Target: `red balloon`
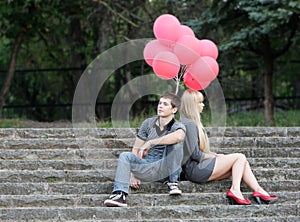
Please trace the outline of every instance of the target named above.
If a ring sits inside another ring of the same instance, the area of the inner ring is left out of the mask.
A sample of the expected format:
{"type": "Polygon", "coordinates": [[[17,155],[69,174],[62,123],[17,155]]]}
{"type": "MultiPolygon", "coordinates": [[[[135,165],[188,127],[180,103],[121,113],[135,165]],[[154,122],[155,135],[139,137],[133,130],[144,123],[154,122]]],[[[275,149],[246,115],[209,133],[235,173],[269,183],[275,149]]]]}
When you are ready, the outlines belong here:
{"type": "Polygon", "coordinates": [[[211,81],[217,77],[219,70],[219,66],[216,60],[211,57],[207,56],[202,56],[204,57],[201,57],[192,64],[189,70],[189,71],[194,78],[199,82],[206,82],[211,81]]]}
{"type": "Polygon", "coordinates": [[[184,76],[184,84],[189,88],[195,90],[202,90],[206,88],[210,83],[210,81],[206,82],[199,82],[194,78],[193,77],[188,71],[184,76]]]}
{"type": "Polygon", "coordinates": [[[218,49],[215,43],[210,40],[206,39],[201,39],[203,40],[199,40],[197,51],[197,53],[201,56],[207,56],[211,57],[215,59],[217,59],[218,55],[218,49]]]}
{"type": "Polygon", "coordinates": [[[188,65],[192,63],[199,58],[199,56],[197,52],[198,42],[199,41],[196,37],[189,35],[185,35],[180,37],[174,46],[173,51],[179,59],[181,65],[188,65]]]}
{"type": "Polygon", "coordinates": [[[179,35],[180,25],[181,27],[180,21],[174,16],[170,14],[163,14],[156,19],[153,26],[153,30],[154,34],[157,39],[163,39],[173,41],[175,42],[178,39],[179,35]]]}
{"type": "MultiPolygon", "coordinates": [[[[156,55],[160,52],[166,51],[170,51],[172,50],[163,43],[166,41],[160,40],[153,40],[149,42],[145,45],[145,47],[143,52],[144,58],[145,60],[148,65],[152,66],[153,60],[156,55]]],[[[167,41],[165,42],[169,42],[171,41],[167,41]]]]}
{"type": "Polygon", "coordinates": [[[171,79],[178,75],[178,73],[180,69],[180,65],[179,61],[177,57],[174,53],[165,51],[167,52],[161,52],[156,55],[153,61],[152,65],[154,73],[159,77],[166,80],[171,79]]]}

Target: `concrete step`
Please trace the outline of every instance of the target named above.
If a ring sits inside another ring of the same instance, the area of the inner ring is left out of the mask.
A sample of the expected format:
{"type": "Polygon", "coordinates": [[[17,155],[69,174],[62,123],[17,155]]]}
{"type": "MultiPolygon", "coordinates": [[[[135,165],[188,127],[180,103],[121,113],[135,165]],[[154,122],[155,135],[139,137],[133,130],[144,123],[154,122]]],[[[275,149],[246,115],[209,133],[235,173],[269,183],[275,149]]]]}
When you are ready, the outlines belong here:
{"type": "Polygon", "coordinates": [[[223,137],[299,137],[300,135],[300,127],[206,127],[206,130],[209,136],[214,137],[214,136],[223,137]]]}
{"type": "Polygon", "coordinates": [[[217,152],[218,153],[228,154],[233,153],[242,153],[246,155],[246,157],[251,158],[258,158],[269,157],[274,158],[281,157],[285,157],[300,158],[300,147],[291,147],[285,148],[287,147],[275,148],[268,147],[260,148],[247,147],[243,148],[235,148],[229,147],[231,148],[214,148],[210,150],[217,152]]]}
{"type": "MultiPolygon", "coordinates": [[[[259,147],[261,148],[253,147],[225,147],[217,148],[211,147],[211,151],[218,153],[226,154],[235,153],[242,153],[246,155],[246,157],[251,158],[258,158],[271,157],[275,158],[280,157],[285,157],[300,158],[300,147],[280,147],[276,148],[268,147],[259,147]]],[[[129,151],[132,149],[110,149],[106,150],[110,152],[117,157],[118,157],[120,153],[125,151],[129,151]]],[[[87,153],[88,156],[89,155],[91,153],[87,153]]],[[[88,149],[87,152],[89,152],[88,149]]]]}
{"type": "Polygon", "coordinates": [[[63,139],[70,138],[68,139],[83,138],[100,138],[104,139],[109,138],[134,138],[137,133],[137,129],[133,128],[0,128],[0,137],[3,139],[42,139],[40,138],[47,139],[63,139]]]}
{"type": "Polygon", "coordinates": [[[127,148],[132,146],[134,139],[132,138],[126,138],[116,139],[104,138],[106,139],[101,138],[97,139],[93,138],[85,138],[79,139],[69,138],[55,139],[57,138],[51,139],[38,138],[22,139],[24,138],[19,139],[15,138],[10,140],[0,140],[0,149],[12,149],[16,150],[21,149],[62,149],[79,148],[83,149],[94,148],[127,148]]]}
{"type": "Polygon", "coordinates": [[[0,212],[2,220],[13,220],[18,217],[20,220],[37,221],[70,221],[95,220],[97,221],[108,218],[116,220],[122,220],[127,218],[138,221],[143,220],[149,220],[153,219],[157,220],[162,219],[167,219],[171,221],[174,219],[192,219],[221,218],[239,218],[256,217],[264,217],[268,218],[269,216],[282,218],[291,217],[298,217],[299,204],[289,204],[257,205],[246,206],[226,205],[221,204],[222,205],[192,205],[184,206],[186,205],[156,206],[148,206],[146,207],[140,206],[120,208],[92,207],[79,207],[69,206],[71,207],[33,208],[29,207],[25,208],[0,209],[0,212]]]}
{"type": "Polygon", "coordinates": [[[215,137],[209,139],[210,143],[212,147],[259,147],[257,148],[264,147],[262,148],[270,147],[274,148],[275,147],[300,147],[300,137],[222,137],[215,137]]]}
{"type": "MultiPolygon", "coordinates": [[[[169,197],[166,185],[158,182],[142,183],[140,190],[131,190],[128,199],[129,207],[123,208],[107,208],[103,206],[103,202],[112,191],[118,155],[124,151],[129,151],[138,129],[61,129],[57,128],[49,129],[0,129],[0,221],[109,221],[243,221],[288,221],[292,222],[299,221],[300,194],[299,190],[300,184],[299,164],[300,152],[300,127],[238,127],[214,128],[207,128],[213,152],[228,154],[239,152],[246,155],[261,186],[271,193],[281,197],[276,204],[269,205],[233,206],[228,204],[225,195],[231,184],[231,180],[214,181],[204,184],[197,184],[187,181],[181,181],[180,186],[183,191],[183,196],[169,197]]],[[[252,191],[242,182],[241,187],[245,197],[251,196],[252,191]]]]}
{"type": "MultiPolygon", "coordinates": [[[[32,160],[21,160],[17,159],[13,160],[1,160],[0,165],[0,170],[62,170],[87,170],[96,169],[101,170],[116,169],[117,165],[117,159],[118,158],[114,157],[110,159],[84,159],[86,158],[78,159],[71,159],[49,160],[38,159],[32,160]]],[[[248,160],[253,169],[258,168],[283,168],[281,169],[290,168],[299,168],[299,158],[248,158],[248,160]]]]}
{"type": "MultiPolygon", "coordinates": [[[[53,195],[0,195],[0,209],[3,208],[44,207],[53,207],[57,206],[66,207],[70,206],[79,207],[100,207],[104,206],[103,202],[110,195],[104,194],[100,194],[80,195],[76,194],[70,195],[53,195]]],[[[127,201],[130,207],[139,206],[159,206],[182,205],[219,205],[221,204],[228,205],[228,201],[225,193],[184,193],[180,196],[171,196],[167,193],[163,194],[140,194],[132,194],[127,197],[127,201]]],[[[280,196],[280,199],[275,203],[280,204],[300,204],[300,192],[274,192],[271,194],[280,196]]],[[[244,197],[250,199],[253,204],[257,204],[251,196],[252,193],[244,193],[244,197]]]]}
{"type": "MultiPolygon", "coordinates": [[[[46,139],[53,138],[57,139],[62,138],[80,138],[84,137],[95,138],[133,138],[137,134],[138,128],[10,128],[6,129],[1,127],[0,132],[0,138],[28,138],[26,139],[34,138],[44,138],[46,139]]],[[[215,136],[228,137],[300,137],[300,127],[206,127],[206,130],[209,135],[213,137],[215,136]]]]}
{"type": "MultiPolygon", "coordinates": [[[[62,182],[100,182],[113,181],[115,176],[115,169],[111,170],[94,169],[90,170],[33,170],[0,170],[0,182],[62,182]]],[[[255,176],[260,180],[298,180],[300,177],[300,173],[299,168],[286,169],[276,168],[262,168],[257,169],[253,169],[255,176]]]]}
{"type": "MultiPolygon", "coordinates": [[[[17,183],[9,182],[4,182],[0,183],[1,195],[44,195],[55,194],[59,195],[76,194],[80,195],[93,194],[111,194],[113,187],[113,181],[109,182],[48,182],[21,182],[17,183]]],[[[214,181],[204,184],[198,184],[187,181],[181,181],[180,186],[184,193],[205,192],[211,193],[214,192],[219,192],[226,193],[230,187],[231,183],[230,179],[226,179],[221,181],[214,181]]],[[[271,192],[285,192],[283,191],[295,192],[299,191],[300,184],[300,180],[279,180],[273,181],[263,180],[259,180],[260,185],[271,192]]],[[[153,194],[164,193],[168,192],[166,185],[159,182],[142,182],[139,190],[131,190],[130,193],[148,193],[153,194]]],[[[243,182],[240,187],[243,191],[252,192],[243,182]]]]}
{"type": "MultiPolygon", "coordinates": [[[[0,156],[1,161],[2,160],[62,160],[95,159],[112,159],[117,157],[122,152],[132,150],[129,148],[105,148],[82,149],[76,148],[60,148],[58,149],[19,149],[15,150],[11,149],[1,149],[0,156]]],[[[230,147],[226,148],[212,148],[211,150],[218,153],[228,154],[231,153],[241,153],[245,154],[247,158],[261,158],[265,157],[274,158],[285,158],[289,157],[294,158],[300,158],[300,147],[286,147],[274,148],[268,147],[264,148],[244,147],[241,148],[237,147],[230,147]]]]}
{"type": "MultiPolygon", "coordinates": [[[[135,221],[144,222],[171,222],[169,221],[176,222],[274,222],[278,221],[283,222],[298,222],[300,217],[296,216],[280,216],[275,217],[271,216],[258,218],[253,215],[253,217],[248,217],[228,218],[210,218],[190,219],[174,219],[176,218],[168,219],[148,219],[130,220],[132,219],[126,220],[119,220],[117,221],[130,222],[137,222],[135,221]]],[[[104,222],[114,222],[117,220],[112,220],[107,219],[103,220],[100,221],[104,222]]],[[[94,222],[95,220],[91,219],[93,220],[81,220],[81,222],[94,222]]]]}
{"type": "Polygon", "coordinates": [[[45,159],[54,160],[58,160],[65,159],[63,160],[74,159],[102,159],[115,158],[120,152],[124,151],[128,151],[131,149],[89,149],[69,148],[62,148],[58,149],[50,149],[52,150],[44,149],[20,149],[16,150],[10,149],[1,149],[0,155],[0,159],[13,160],[13,159],[20,160],[47,160],[45,159]]]}
{"type": "MultiPolygon", "coordinates": [[[[0,149],[12,149],[16,150],[21,149],[63,149],[78,148],[82,149],[99,148],[127,148],[132,147],[135,138],[121,138],[117,139],[103,138],[95,139],[97,138],[87,138],[73,139],[75,138],[51,139],[38,138],[32,139],[16,139],[4,139],[0,140],[0,149]]],[[[300,137],[214,137],[210,138],[211,148],[233,147],[258,147],[256,148],[265,147],[300,147],[300,137]]]]}

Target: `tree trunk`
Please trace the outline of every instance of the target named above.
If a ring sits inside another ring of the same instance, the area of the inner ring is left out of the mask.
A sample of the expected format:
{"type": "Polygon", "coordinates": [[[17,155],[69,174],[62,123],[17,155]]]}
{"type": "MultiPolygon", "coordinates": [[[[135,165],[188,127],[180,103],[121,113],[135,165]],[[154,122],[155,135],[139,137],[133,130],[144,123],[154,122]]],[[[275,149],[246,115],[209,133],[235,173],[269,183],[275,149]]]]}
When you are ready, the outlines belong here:
{"type": "Polygon", "coordinates": [[[267,37],[266,36],[263,40],[263,50],[264,70],[264,93],[265,101],[264,99],[265,113],[265,124],[268,126],[273,126],[275,122],[274,115],[274,107],[273,86],[273,82],[274,62],[274,57],[273,57],[269,41],[267,37]]]}
{"type": "MultiPolygon", "coordinates": [[[[71,20],[69,27],[68,36],[68,41],[71,42],[71,56],[70,67],[75,68],[79,68],[86,67],[85,57],[83,53],[77,50],[81,47],[86,45],[82,35],[82,31],[81,24],[79,19],[75,17],[75,18],[71,20]]],[[[75,70],[71,72],[71,77],[72,81],[66,81],[69,82],[68,88],[69,96],[70,100],[72,100],[76,86],[82,74],[82,70],[75,70]]],[[[73,16],[74,17],[75,16],[71,14],[71,16],[73,16]]]]}
{"type": "Polygon", "coordinates": [[[292,94],[294,98],[293,99],[294,103],[293,101],[294,106],[291,108],[296,109],[300,109],[300,82],[299,77],[295,77],[292,84],[293,86],[293,94],[292,94]]]}
{"type": "Polygon", "coordinates": [[[267,69],[264,73],[264,93],[265,101],[264,99],[265,113],[265,122],[267,126],[273,126],[275,121],[274,116],[274,100],[272,90],[273,92],[273,86],[272,82],[273,78],[273,72],[271,72],[268,70],[267,69]]]}
{"type": "MultiPolygon", "coordinates": [[[[104,7],[99,7],[94,19],[94,45],[98,47],[95,48],[95,57],[104,52],[108,49],[110,44],[109,39],[109,37],[112,31],[112,16],[111,12],[104,7]]],[[[96,108],[96,114],[97,118],[102,119],[109,119],[110,117],[110,109],[111,108],[106,105],[97,105],[96,108]]],[[[101,89],[96,102],[100,104],[109,102],[108,99],[107,93],[108,85],[104,84],[101,89]]]]}
{"type": "Polygon", "coordinates": [[[17,59],[19,50],[25,33],[22,31],[20,31],[17,36],[15,41],[13,45],[13,49],[11,55],[8,69],[7,73],[3,82],[3,85],[0,94],[0,118],[2,118],[3,107],[8,94],[10,89],[11,84],[16,67],[17,63],[17,59]]]}

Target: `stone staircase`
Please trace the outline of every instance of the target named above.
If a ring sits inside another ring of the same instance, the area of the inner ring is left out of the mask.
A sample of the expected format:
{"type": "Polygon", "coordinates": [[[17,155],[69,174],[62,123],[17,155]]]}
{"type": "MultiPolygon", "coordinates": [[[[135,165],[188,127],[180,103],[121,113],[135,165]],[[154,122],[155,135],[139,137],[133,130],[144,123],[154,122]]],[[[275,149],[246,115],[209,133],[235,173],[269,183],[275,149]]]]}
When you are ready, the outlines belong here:
{"type": "MultiPolygon", "coordinates": [[[[215,181],[202,185],[196,184],[183,180],[180,185],[184,193],[180,196],[169,196],[166,187],[159,182],[143,183],[138,191],[131,190],[128,200],[129,207],[123,208],[110,208],[104,207],[103,202],[109,195],[112,189],[118,154],[123,151],[129,150],[137,131],[136,129],[74,129],[70,128],[62,129],[58,128],[44,129],[0,129],[0,221],[128,221],[248,221],[283,221],[296,222],[300,221],[300,127],[286,128],[239,127],[235,128],[207,128],[213,150],[219,153],[225,153],[241,152],[247,156],[253,170],[261,185],[273,194],[280,196],[280,200],[276,204],[268,205],[257,205],[245,206],[229,205],[224,194],[230,186],[230,180],[215,181]]],[[[242,189],[246,197],[251,195],[251,191],[242,183],[242,189]]]]}

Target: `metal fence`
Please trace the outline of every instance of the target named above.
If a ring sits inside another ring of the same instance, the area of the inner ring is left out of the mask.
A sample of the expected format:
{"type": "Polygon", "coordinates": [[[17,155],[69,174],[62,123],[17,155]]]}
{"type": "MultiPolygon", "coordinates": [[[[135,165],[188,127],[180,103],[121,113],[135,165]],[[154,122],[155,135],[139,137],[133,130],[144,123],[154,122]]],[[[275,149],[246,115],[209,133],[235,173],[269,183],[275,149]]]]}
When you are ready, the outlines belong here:
{"type": "MultiPolygon", "coordinates": [[[[21,118],[19,117],[27,118],[27,114],[32,112],[33,114],[38,109],[41,113],[45,112],[52,113],[59,113],[59,119],[72,119],[72,103],[71,101],[67,103],[57,103],[37,104],[33,105],[23,104],[9,104],[4,106],[2,114],[3,118],[21,118]]],[[[253,98],[225,98],[227,112],[229,115],[231,114],[253,110],[259,110],[264,108],[264,98],[253,98]]],[[[274,100],[276,109],[286,110],[293,109],[300,109],[300,96],[296,96],[292,97],[275,97],[274,100]]],[[[61,72],[63,75],[65,72],[80,71],[85,71],[81,68],[67,68],[63,69],[49,69],[27,70],[17,70],[15,78],[20,78],[23,76],[17,76],[20,75],[36,73],[50,74],[54,72],[61,72]]],[[[110,102],[101,103],[96,103],[95,111],[98,118],[103,119],[109,119],[111,114],[110,110],[112,103],[110,102]]],[[[140,101],[139,107],[146,107],[147,109],[150,107],[155,107],[157,101],[140,101]]],[[[138,115],[142,111],[137,109],[137,113],[136,114],[133,106],[133,115],[138,115]]],[[[4,76],[7,71],[0,70],[0,75],[4,76]]],[[[46,119],[50,121],[54,121],[56,119],[46,119]]],[[[143,113],[147,114],[146,108],[143,113]]]]}

